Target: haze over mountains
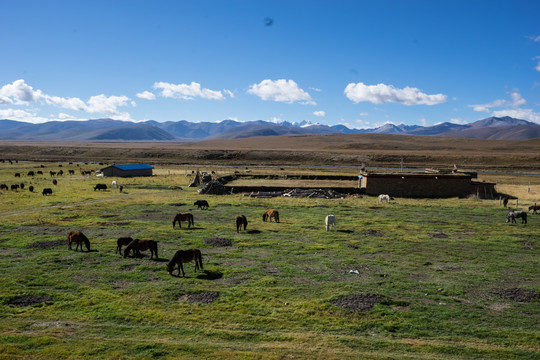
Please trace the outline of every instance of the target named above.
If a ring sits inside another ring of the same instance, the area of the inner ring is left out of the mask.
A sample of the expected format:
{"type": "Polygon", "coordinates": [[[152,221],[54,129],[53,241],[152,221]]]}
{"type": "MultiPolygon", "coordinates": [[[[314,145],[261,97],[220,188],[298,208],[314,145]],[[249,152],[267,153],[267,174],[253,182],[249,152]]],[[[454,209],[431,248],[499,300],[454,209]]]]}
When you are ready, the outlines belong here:
{"type": "Polygon", "coordinates": [[[103,119],[80,121],[54,121],[38,124],[34,124],[9,120],[0,120],[0,140],[72,141],[195,141],[225,138],[232,139],[259,136],[294,135],[305,134],[353,134],[368,133],[471,138],[499,140],[522,140],[540,137],[540,125],[529,121],[506,117],[492,117],[467,124],[455,124],[447,122],[432,126],[404,125],[386,124],[378,128],[370,129],[351,129],[343,125],[330,126],[306,122],[296,123],[283,122],[277,123],[262,121],[239,122],[231,120],[225,120],[218,123],[206,122],[194,123],[183,120],[179,121],[158,122],[152,120],[138,123],[108,119],[103,119]]]}

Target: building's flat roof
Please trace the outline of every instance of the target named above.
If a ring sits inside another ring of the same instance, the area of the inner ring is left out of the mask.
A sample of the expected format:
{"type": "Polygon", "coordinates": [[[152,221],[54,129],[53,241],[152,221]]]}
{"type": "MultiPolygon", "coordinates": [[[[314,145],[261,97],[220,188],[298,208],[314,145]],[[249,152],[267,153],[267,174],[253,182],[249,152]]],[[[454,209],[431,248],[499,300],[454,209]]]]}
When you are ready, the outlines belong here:
{"type": "Polygon", "coordinates": [[[148,169],[152,169],[155,167],[145,164],[115,164],[110,166],[111,167],[115,167],[122,170],[135,170],[148,169]]]}

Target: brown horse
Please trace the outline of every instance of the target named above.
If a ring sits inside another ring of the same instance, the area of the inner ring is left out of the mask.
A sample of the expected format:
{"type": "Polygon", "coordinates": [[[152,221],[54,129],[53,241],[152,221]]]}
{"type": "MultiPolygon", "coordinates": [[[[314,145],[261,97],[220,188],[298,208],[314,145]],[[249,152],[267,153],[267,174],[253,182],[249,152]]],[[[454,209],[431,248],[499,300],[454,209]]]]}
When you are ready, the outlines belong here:
{"type": "Polygon", "coordinates": [[[181,272],[184,278],[185,274],[182,263],[195,262],[195,272],[199,269],[203,270],[202,255],[200,250],[196,249],[190,249],[188,250],[178,250],[167,264],[166,267],[169,274],[171,275],[175,267],[178,263],[178,275],[179,277],[181,272]]]}
{"type": "Polygon", "coordinates": [[[248,224],[248,223],[247,219],[245,215],[241,215],[236,217],[236,224],[237,234],[242,227],[242,225],[245,231],[248,224]]]}
{"type": "Polygon", "coordinates": [[[72,243],[75,242],[76,244],[76,248],[75,250],[76,252],[80,245],[80,248],[82,252],[83,250],[82,244],[84,243],[88,251],[90,251],[90,243],[88,239],[82,232],[76,231],[70,231],[67,236],[68,242],[68,249],[71,250],[72,248],[72,243]]]}
{"type": "Polygon", "coordinates": [[[263,215],[262,219],[266,222],[268,219],[271,223],[272,217],[277,224],[279,221],[279,213],[277,210],[273,209],[268,209],[263,215]]]}
{"type": "Polygon", "coordinates": [[[117,247],[115,253],[122,254],[121,250],[122,248],[122,246],[126,246],[130,244],[133,240],[133,238],[131,237],[122,237],[117,239],[117,247]]]}
{"type": "Polygon", "coordinates": [[[188,223],[188,227],[194,226],[194,219],[192,214],[190,213],[179,213],[174,217],[173,224],[173,228],[175,227],[175,223],[178,222],[179,226],[180,228],[181,226],[181,221],[187,221],[188,223]]]}
{"type": "Polygon", "coordinates": [[[124,258],[126,258],[131,250],[133,250],[136,256],[141,256],[140,251],[150,250],[151,254],[151,260],[155,254],[157,260],[158,256],[157,245],[157,241],[146,239],[141,240],[139,239],[135,239],[129,243],[125,249],[124,254],[124,258]]]}
{"type": "Polygon", "coordinates": [[[540,210],[540,206],[537,206],[535,202],[535,205],[530,206],[528,209],[529,211],[533,211],[533,214],[537,214],[537,211],[540,210]]]}

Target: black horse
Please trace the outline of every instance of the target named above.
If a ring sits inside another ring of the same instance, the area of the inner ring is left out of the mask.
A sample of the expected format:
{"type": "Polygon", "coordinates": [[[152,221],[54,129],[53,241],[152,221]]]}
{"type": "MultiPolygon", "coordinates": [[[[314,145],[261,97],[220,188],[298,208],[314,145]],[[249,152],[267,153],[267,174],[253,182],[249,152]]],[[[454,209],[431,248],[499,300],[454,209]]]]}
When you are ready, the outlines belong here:
{"type": "Polygon", "coordinates": [[[511,221],[513,223],[517,223],[516,220],[516,218],[521,218],[522,220],[521,224],[527,224],[527,213],[523,211],[518,211],[514,210],[514,211],[509,212],[506,218],[506,221],[507,223],[511,221]]]}
{"type": "Polygon", "coordinates": [[[196,200],[193,205],[196,206],[198,206],[198,208],[206,209],[210,206],[209,205],[207,201],[208,200],[196,200]]]}

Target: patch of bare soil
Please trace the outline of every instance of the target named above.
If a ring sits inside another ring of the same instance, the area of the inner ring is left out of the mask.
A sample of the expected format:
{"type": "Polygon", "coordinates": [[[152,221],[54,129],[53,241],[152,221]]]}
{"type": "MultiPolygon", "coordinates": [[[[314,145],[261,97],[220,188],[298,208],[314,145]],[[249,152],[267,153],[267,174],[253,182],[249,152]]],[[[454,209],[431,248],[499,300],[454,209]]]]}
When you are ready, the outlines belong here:
{"type": "Polygon", "coordinates": [[[366,312],[372,309],[374,305],[381,302],[386,297],[380,294],[364,293],[359,293],[339,298],[331,303],[336,306],[350,311],[357,312],[366,312]]]}
{"type": "Polygon", "coordinates": [[[58,246],[63,246],[67,244],[67,240],[57,240],[53,241],[40,241],[32,243],[26,246],[26,248],[30,249],[31,248],[46,249],[58,246]]]}
{"type": "Polygon", "coordinates": [[[518,302],[531,302],[540,299],[540,293],[536,291],[527,289],[517,288],[509,288],[505,289],[500,289],[493,292],[503,298],[512,300],[518,302]]]}
{"type": "Polygon", "coordinates": [[[448,238],[448,235],[444,233],[440,232],[436,232],[438,233],[430,233],[429,236],[433,238],[448,238]]]}
{"type": "Polygon", "coordinates": [[[205,243],[214,247],[221,247],[228,246],[232,246],[232,241],[229,239],[217,237],[212,237],[214,238],[205,238],[204,241],[205,243]]]}
{"type": "Polygon", "coordinates": [[[384,234],[378,231],[370,229],[366,229],[368,230],[365,230],[364,234],[367,236],[381,237],[385,235],[384,234]]]}
{"type": "Polygon", "coordinates": [[[44,303],[50,303],[52,302],[52,298],[46,295],[21,295],[23,296],[18,296],[10,299],[7,302],[8,305],[21,306],[21,307],[30,306],[37,304],[44,303]]]}
{"type": "Polygon", "coordinates": [[[219,292],[205,292],[201,293],[193,294],[188,294],[184,295],[179,298],[180,301],[185,301],[189,303],[204,304],[209,304],[215,301],[219,298],[220,294],[219,292]]]}

